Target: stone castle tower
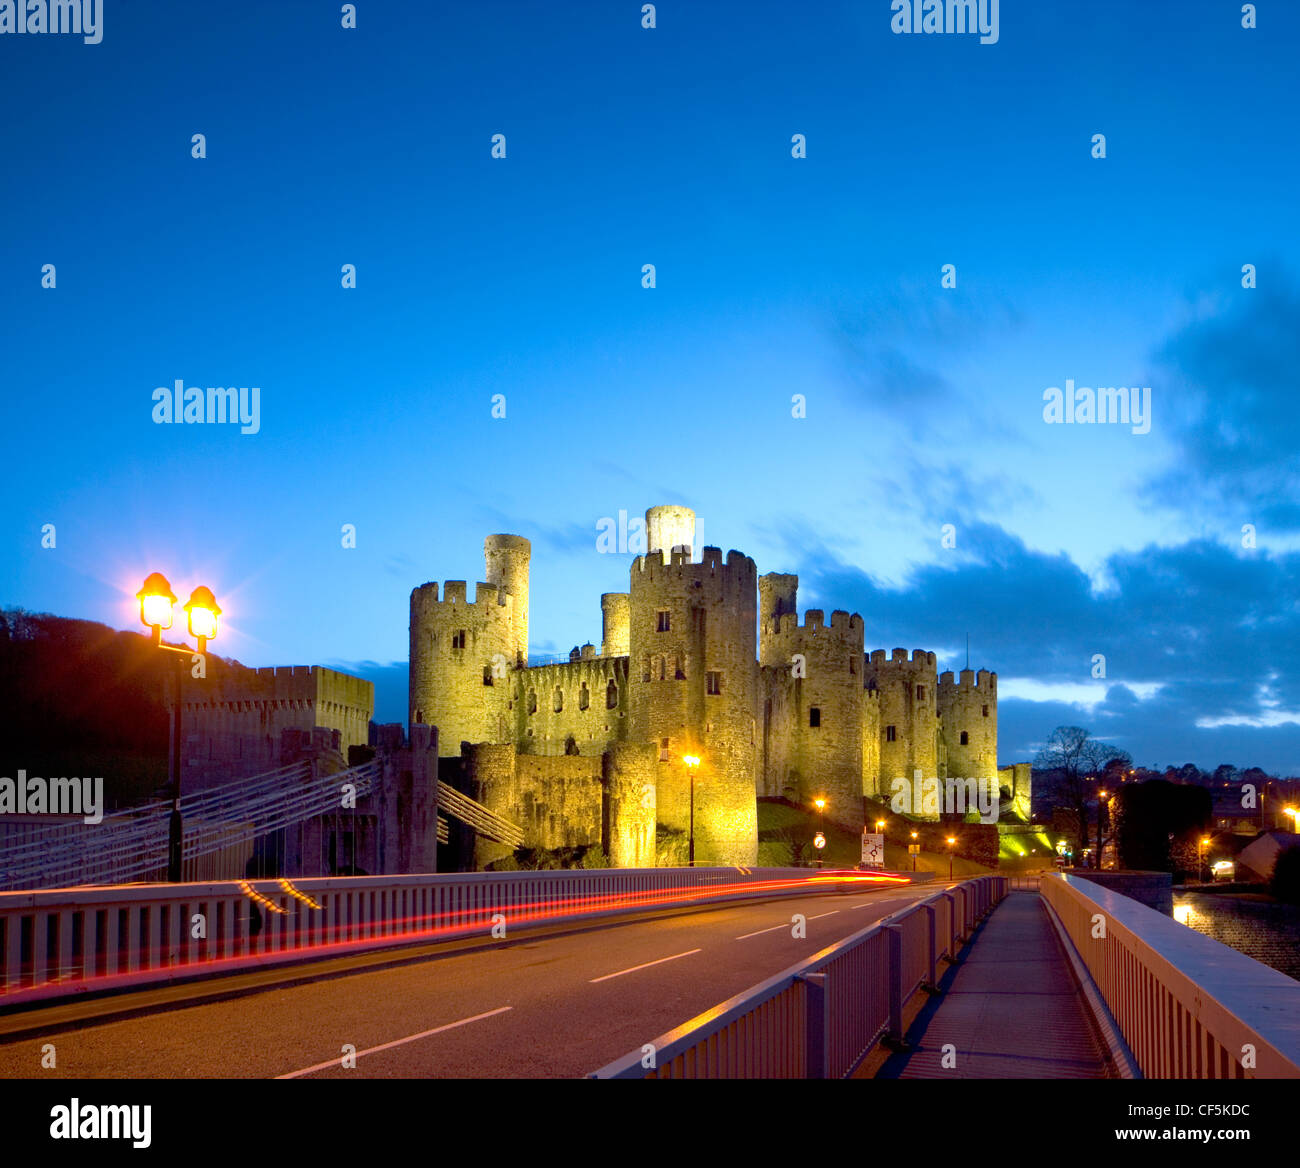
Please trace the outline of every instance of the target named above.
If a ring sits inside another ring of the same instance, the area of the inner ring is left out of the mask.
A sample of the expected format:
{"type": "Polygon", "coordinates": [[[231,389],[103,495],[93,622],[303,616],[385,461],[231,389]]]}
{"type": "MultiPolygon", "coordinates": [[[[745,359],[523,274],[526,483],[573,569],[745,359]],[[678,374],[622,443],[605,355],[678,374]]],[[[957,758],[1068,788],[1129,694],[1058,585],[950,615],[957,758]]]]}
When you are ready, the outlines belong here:
{"type": "Polygon", "coordinates": [[[656,828],[685,832],[691,820],[691,757],[694,767],[694,830],[697,863],[753,865],[757,858],[757,797],[784,797],[803,804],[824,797],[827,819],[856,830],[864,823],[864,797],[887,799],[898,777],[997,779],[996,675],[984,670],[938,677],[936,654],[923,650],[864,651],[864,623],[857,613],[797,610],[798,576],[778,572],[759,577],[754,560],[737,551],[695,547],[695,513],[682,506],[661,506],[645,512],[646,551],[631,562],[628,591],[601,595],[601,642],[574,648],[567,661],[528,665],[529,540],[515,535],[489,535],[484,544],[485,578],[470,601],[464,581],[423,584],[410,594],[410,721],[436,726],[440,755],[461,757],[484,803],[524,826],[533,847],[601,846],[616,865],[653,866],[656,828]]]}

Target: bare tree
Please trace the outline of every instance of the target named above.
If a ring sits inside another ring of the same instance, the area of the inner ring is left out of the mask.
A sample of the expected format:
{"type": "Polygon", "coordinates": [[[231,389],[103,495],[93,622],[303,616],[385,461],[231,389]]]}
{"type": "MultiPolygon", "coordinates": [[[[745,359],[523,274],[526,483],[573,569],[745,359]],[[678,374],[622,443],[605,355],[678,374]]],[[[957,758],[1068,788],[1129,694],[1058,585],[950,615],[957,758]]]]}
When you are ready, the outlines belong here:
{"type": "Polygon", "coordinates": [[[1088,730],[1078,726],[1057,726],[1035,758],[1035,769],[1055,772],[1058,777],[1057,790],[1060,803],[1074,812],[1078,826],[1077,853],[1080,857],[1089,845],[1090,832],[1088,805],[1095,793],[1097,776],[1111,761],[1132,762],[1129,754],[1094,738],[1088,730]]]}

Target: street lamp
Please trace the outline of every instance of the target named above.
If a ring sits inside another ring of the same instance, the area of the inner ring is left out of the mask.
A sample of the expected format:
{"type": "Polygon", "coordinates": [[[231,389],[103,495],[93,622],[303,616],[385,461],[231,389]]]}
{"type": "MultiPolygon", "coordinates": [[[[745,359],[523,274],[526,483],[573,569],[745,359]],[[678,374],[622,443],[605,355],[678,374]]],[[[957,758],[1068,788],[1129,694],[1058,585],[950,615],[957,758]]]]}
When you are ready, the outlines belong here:
{"type": "Polygon", "coordinates": [[[1098,820],[1096,865],[1097,871],[1102,869],[1102,857],[1104,842],[1104,824],[1106,817],[1106,801],[1108,797],[1107,791],[1103,789],[1098,791],[1098,820]]]}
{"type": "MultiPolygon", "coordinates": [[[[180,806],[181,790],[181,717],[185,659],[192,655],[191,649],[162,645],[161,630],[171,628],[174,620],[173,610],[177,599],[166,577],[154,571],[145,579],[138,596],[142,624],[151,629],[152,646],[177,655],[177,683],[173,714],[170,778],[172,809],[169,820],[168,881],[177,883],[181,881],[183,826],[180,806]]],[[[190,633],[198,640],[198,654],[205,653],[208,640],[216,638],[221,610],[209,588],[197,586],[184,606],[190,633]]]]}
{"type": "Polygon", "coordinates": [[[690,787],[690,810],[688,856],[688,866],[693,867],[695,859],[694,838],[694,773],[700,762],[699,756],[684,755],[683,760],[688,772],[690,787]]]}
{"type": "Polygon", "coordinates": [[[1292,807],[1287,807],[1283,809],[1283,814],[1292,818],[1292,828],[1293,832],[1300,832],[1300,809],[1292,807]]]}
{"type": "Polygon", "coordinates": [[[949,877],[950,883],[953,879],[953,847],[956,842],[956,838],[951,836],[946,838],[949,848],[950,870],[949,877]]]}
{"type": "MultiPolygon", "coordinates": [[[[917,851],[919,849],[919,845],[914,845],[917,850],[909,849],[912,853],[912,869],[914,873],[917,869],[917,851]]],[[[918,831],[911,831],[911,839],[915,842],[918,838],[918,831]]]]}
{"type": "Polygon", "coordinates": [[[1205,850],[1211,842],[1210,837],[1203,837],[1200,841],[1200,846],[1198,850],[1198,877],[1203,883],[1205,879],[1204,868],[1204,858],[1205,850]]]}
{"type": "MultiPolygon", "coordinates": [[[[824,810],[826,803],[826,799],[820,796],[814,799],[814,804],[817,808],[819,813],[819,826],[818,833],[824,841],[824,810]]],[[[817,862],[819,868],[823,866],[822,854],[822,850],[818,849],[817,862]]]]}

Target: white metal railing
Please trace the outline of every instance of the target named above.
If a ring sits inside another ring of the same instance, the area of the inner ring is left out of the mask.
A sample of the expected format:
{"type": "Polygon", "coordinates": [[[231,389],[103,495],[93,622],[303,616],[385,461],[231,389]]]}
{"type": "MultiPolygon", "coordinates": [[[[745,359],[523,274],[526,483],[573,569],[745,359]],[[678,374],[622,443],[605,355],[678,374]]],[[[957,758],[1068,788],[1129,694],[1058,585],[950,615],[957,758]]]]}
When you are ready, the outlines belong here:
{"type": "Polygon", "coordinates": [[[923,985],[937,985],[941,959],[954,956],[978,923],[1006,894],[1007,879],[999,876],[981,876],[935,894],[836,943],[790,969],[713,1008],[680,1027],[588,1076],[592,1078],[824,1078],[849,1076],[883,1036],[902,1039],[905,1005],[923,985]]]}
{"type": "Polygon", "coordinates": [[[1068,874],[1052,874],[1043,878],[1041,890],[1087,969],[1143,1075],[1155,1078],[1300,1078],[1300,983],[1126,896],[1068,874]]]}
{"type": "Polygon", "coordinates": [[[850,891],[911,883],[907,876],[890,873],[733,868],[664,868],[317,878],[0,892],[0,1008],[5,1005],[378,948],[489,933],[495,923],[510,928],[657,908],[826,891],[850,891]]]}

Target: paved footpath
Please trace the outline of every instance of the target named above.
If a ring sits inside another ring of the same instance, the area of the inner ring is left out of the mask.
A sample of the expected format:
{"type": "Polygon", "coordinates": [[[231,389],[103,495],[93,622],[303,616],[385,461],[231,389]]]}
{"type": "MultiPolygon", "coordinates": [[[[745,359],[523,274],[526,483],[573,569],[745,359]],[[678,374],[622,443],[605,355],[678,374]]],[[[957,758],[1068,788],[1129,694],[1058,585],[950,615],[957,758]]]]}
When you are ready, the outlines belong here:
{"type": "Polygon", "coordinates": [[[882,1078],[1108,1078],[1106,1056],[1040,896],[1032,891],[1011,893],[991,914],[943,993],[924,1008],[907,1034],[912,1050],[891,1057],[877,1075],[882,1078]],[[946,1062],[943,1048],[951,1043],[946,1062]]]}

